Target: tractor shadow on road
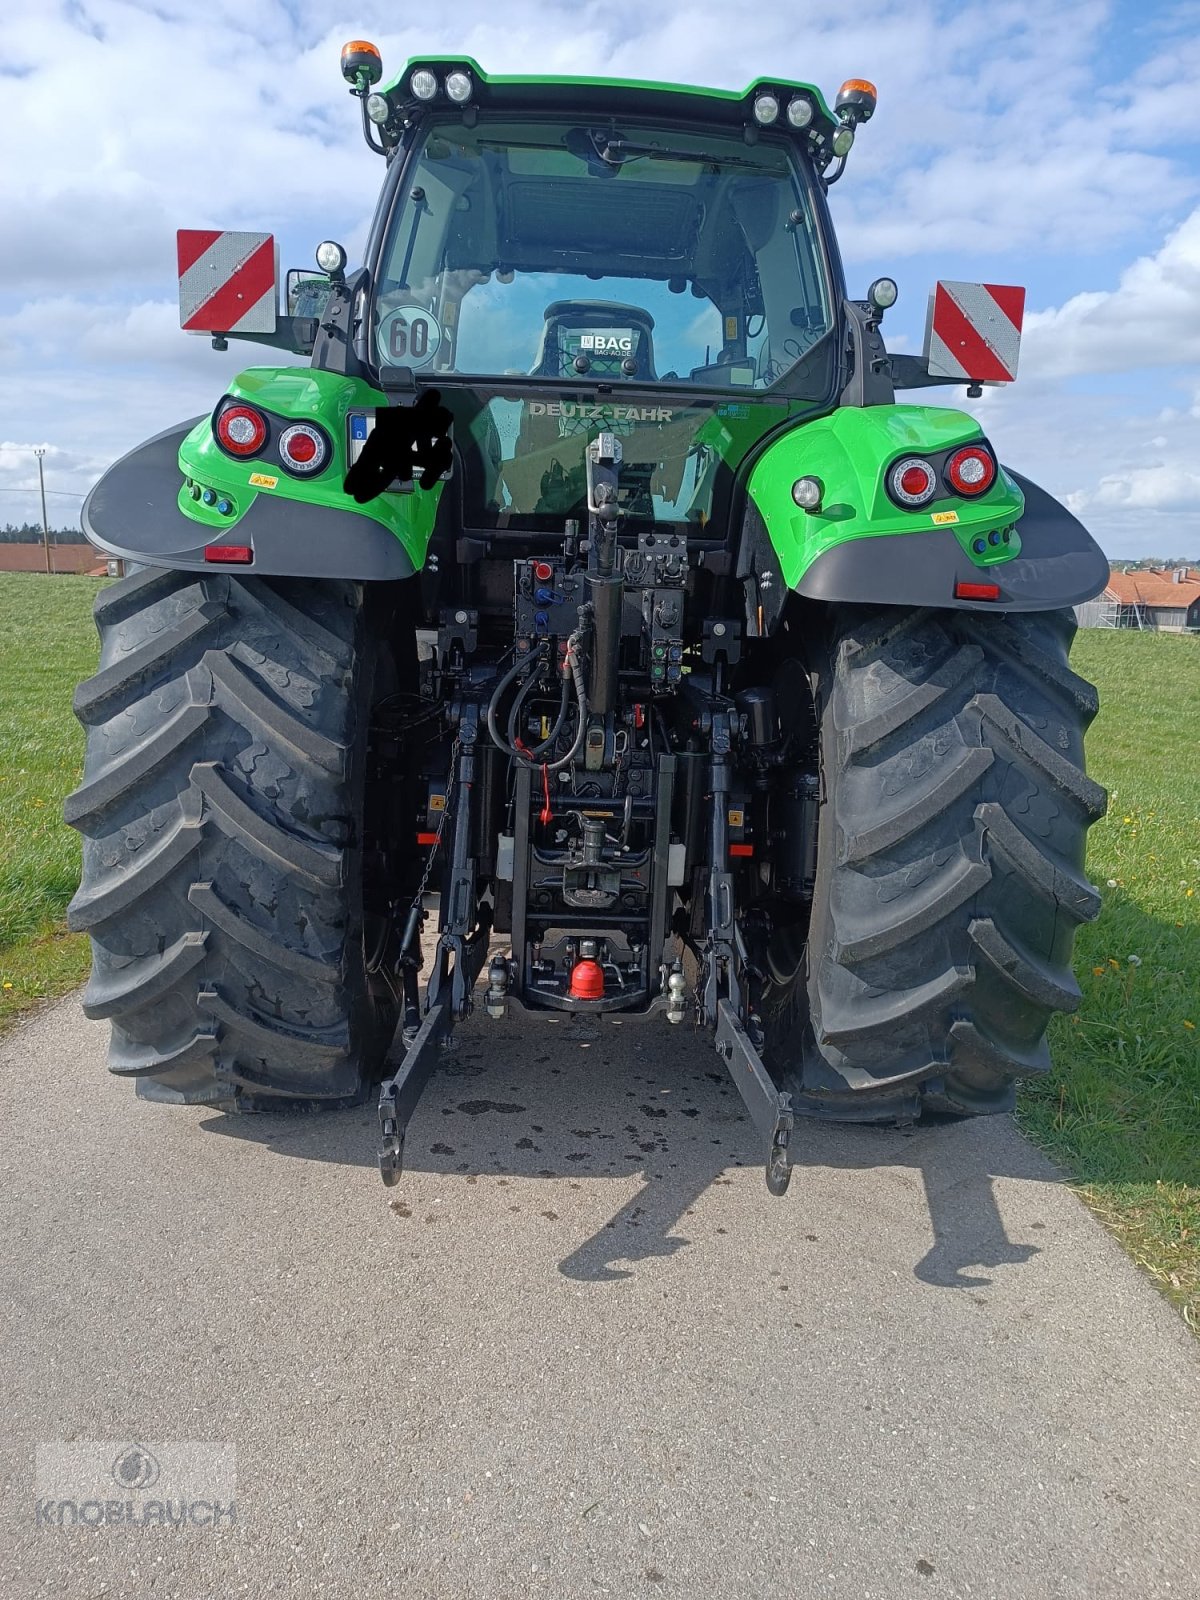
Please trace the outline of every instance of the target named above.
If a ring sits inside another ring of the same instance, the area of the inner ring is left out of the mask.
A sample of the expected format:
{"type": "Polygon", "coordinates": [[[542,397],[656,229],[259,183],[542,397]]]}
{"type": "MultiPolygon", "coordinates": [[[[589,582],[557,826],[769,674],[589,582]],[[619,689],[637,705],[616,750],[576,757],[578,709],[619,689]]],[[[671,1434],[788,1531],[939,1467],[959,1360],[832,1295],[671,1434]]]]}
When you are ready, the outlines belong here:
{"type": "MultiPolygon", "coordinates": [[[[688,1029],[542,1028],[532,1031],[475,1018],[464,1024],[425,1093],[406,1139],[406,1174],[509,1185],[523,1179],[565,1180],[575,1190],[597,1179],[640,1177],[641,1186],[603,1225],[558,1264],[564,1276],[594,1283],[631,1277],[638,1266],[689,1247],[688,1224],[705,1192],[756,1181],[762,1159],[752,1125],[727,1074],[701,1037],[688,1029]]],[[[806,1238],[811,1205],[839,1232],[839,1249],[858,1260],[894,1247],[909,1252],[932,1232],[932,1243],[913,1267],[917,1279],[939,1288],[977,1288],[991,1282],[987,1269],[1022,1264],[1038,1247],[1010,1241],[993,1191],[994,1177],[1057,1181],[1055,1170],[1022,1139],[1007,1117],[960,1122],[947,1120],[910,1130],[798,1122],[795,1140],[797,1163],[788,1195],[778,1201],[760,1189],[765,1224],[806,1238]]],[[[378,1130],[373,1106],[320,1116],[216,1117],[201,1124],[205,1132],[257,1142],[286,1157],[373,1168],[378,1130]]],[[[704,1233],[712,1232],[713,1211],[705,1207],[704,1233]]]]}

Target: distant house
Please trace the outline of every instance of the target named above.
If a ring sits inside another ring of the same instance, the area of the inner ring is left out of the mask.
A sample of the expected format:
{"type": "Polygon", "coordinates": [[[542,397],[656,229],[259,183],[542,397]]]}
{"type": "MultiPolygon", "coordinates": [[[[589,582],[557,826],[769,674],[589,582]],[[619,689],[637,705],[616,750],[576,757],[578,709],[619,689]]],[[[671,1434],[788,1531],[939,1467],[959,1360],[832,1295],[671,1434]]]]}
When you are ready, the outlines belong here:
{"type": "MultiPolygon", "coordinates": [[[[108,557],[88,544],[52,544],[50,553],[52,572],[109,576],[108,557]]],[[[30,572],[45,573],[46,567],[45,549],[42,543],[14,543],[0,542],[0,572],[30,572]]]]}
{"type": "Polygon", "coordinates": [[[1113,571],[1103,595],[1076,610],[1082,625],[1148,629],[1177,632],[1200,629],[1200,572],[1196,568],[1179,568],[1160,570],[1113,571]]]}

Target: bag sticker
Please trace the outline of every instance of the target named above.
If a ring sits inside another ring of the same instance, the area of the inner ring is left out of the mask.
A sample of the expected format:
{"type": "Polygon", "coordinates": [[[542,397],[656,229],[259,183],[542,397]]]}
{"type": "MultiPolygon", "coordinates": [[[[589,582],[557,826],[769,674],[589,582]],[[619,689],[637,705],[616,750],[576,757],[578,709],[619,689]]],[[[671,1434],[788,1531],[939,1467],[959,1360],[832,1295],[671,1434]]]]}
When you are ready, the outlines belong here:
{"type": "Polygon", "coordinates": [[[959,514],[953,510],[946,511],[936,512],[931,513],[932,522],[936,525],[945,524],[954,524],[959,522],[959,514]]]}
{"type": "Polygon", "coordinates": [[[631,355],[634,348],[634,335],[632,329],[611,329],[597,332],[582,332],[579,336],[579,350],[590,354],[621,356],[631,355]]]}
{"type": "Polygon", "coordinates": [[[258,472],[252,472],[249,477],[249,484],[255,487],[273,489],[278,486],[278,477],[258,472]]]}
{"type": "Polygon", "coordinates": [[[440,349],[443,337],[442,329],[433,314],[423,307],[416,305],[405,305],[396,308],[386,314],[380,323],[378,331],[378,347],[382,361],[390,365],[420,368],[432,362],[440,349]]]}

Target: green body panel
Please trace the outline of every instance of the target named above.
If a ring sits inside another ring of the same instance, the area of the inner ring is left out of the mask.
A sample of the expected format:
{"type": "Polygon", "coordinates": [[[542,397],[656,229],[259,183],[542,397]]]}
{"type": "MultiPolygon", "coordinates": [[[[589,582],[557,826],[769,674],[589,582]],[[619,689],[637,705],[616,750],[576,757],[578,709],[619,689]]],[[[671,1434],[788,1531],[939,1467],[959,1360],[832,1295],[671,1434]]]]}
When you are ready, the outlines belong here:
{"type": "Polygon", "coordinates": [[[485,73],[473,58],[463,56],[425,55],[410,58],[403,69],[385,85],[380,85],[379,92],[390,95],[419,67],[436,68],[443,71],[460,67],[469,70],[481,84],[493,90],[536,91],[539,87],[605,89],[620,93],[667,93],[728,106],[741,104],[761,86],[806,93],[811,96],[819,114],[831,123],[836,121],[819,88],[814,85],[784,78],[762,76],[740,92],[652,80],[630,80],[578,75],[498,75],[485,73]]]}
{"type": "Polygon", "coordinates": [[[319,423],[329,435],[333,446],[330,463],[312,478],[295,478],[264,456],[236,461],[219,448],[213,436],[211,418],[203,418],[183,440],[178,462],[183,477],[177,500],[179,511],[209,532],[226,535],[233,544],[238,523],[260,493],[295,501],[309,508],[356,513],[381,525],[400,541],[417,571],[423,567],[443,484],[405,494],[385,493],[361,506],[342,487],[349,465],[347,456],[348,418],[352,411],[372,412],[387,401],[381,391],[362,381],[309,367],[253,368],[238,374],[227,393],[292,421],[319,423]],[[232,502],[233,511],[226,515],[196,497],[208,488],[232,502]]]}
{"type": "Polygon", "coordinates": [[[906,510],[891,502],[884,485],[884,472],[897,458],[910,453],[926,456],[983,438],[977,421],[965,413],[936,407],[895,405],[861,408],[845,407],[797,427],[767,447],[751,471],[748,492],[763,518],[787,585],[794,588],[813,561],[829,548],[854,540],[949,527],[972,562],[983,569],[1011,559],[1020,553],[1020,537],[1013,526],[1024,509],[1024,496],[1001,468],[992,487],[977,499],[943,496],[920,510],[906,510]],[[791,492],[795,480],[811,474],[825,485],[821,511],[809,514],[796,505],[791,492]],[[1009,530],[1009,539],[977,553],[973,542],[995,531],[1009,530]]]}

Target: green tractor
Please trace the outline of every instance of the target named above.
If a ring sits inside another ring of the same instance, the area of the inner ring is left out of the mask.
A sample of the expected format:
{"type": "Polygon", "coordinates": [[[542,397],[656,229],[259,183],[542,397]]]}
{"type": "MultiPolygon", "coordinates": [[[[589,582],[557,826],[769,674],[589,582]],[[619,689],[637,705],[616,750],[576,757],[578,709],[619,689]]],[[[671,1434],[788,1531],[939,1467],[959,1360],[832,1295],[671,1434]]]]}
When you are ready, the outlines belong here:
{"type": "Polygon", "coordinates": [[[489,1016],[653,1029],[690,1019],[709,1034],[753,1116],[772,1193],[788,1185],[795,1115],[887,1123],[1009,1109],[1016,1079],[1048,1069],[1047,1021],[1077,1004],[1072,935],[1099,907],[1084,873],[1084,839],[1106,796],[1084,773],[1083,739],[1097,696],[1068,666],[1075,605],[1103,589],[1108,565],[1085,529],[1044,491],[1001,464],[971,414],[896,401],[896,390],[1012,376],[1021,291],[978,285],[938,286],[926,356],[888,355],[879,329],[896,284],[848,299],[825,196],[876,104],[871,84],[847,83],[832,110],[814,86],[764,78],[742,94],[663,84],[486,75],[469,59],[418,58],[385,88],[376,48],[355,40],[341,65],[386,173],[361,269],[327,241],[279,315],[270,236],[180,235],[183,325],[312,357],[243,372],[207,415],[170,428],[119,461],[93,489],[83,516],[89,538],[132,570],[97,599],[101,665],[75,696],[88,741],[84,779],[65,812],[84,837],[83,880],[70,919],[94,941],[86,1014],[111,1020],[110,1067],[149,1099],[246,1111],[352,1105],[380,1087],[381,1173],[398,1180],[407,1123],[444,1040],[479,999],[489,1016]],[[437,934],[422,993],[422,923],[436,905],[437,934]]]}

